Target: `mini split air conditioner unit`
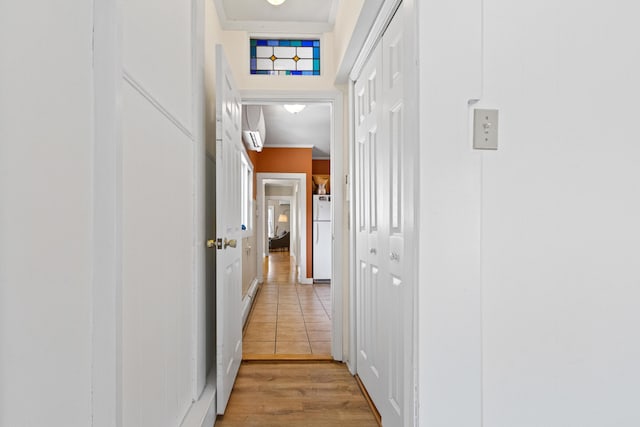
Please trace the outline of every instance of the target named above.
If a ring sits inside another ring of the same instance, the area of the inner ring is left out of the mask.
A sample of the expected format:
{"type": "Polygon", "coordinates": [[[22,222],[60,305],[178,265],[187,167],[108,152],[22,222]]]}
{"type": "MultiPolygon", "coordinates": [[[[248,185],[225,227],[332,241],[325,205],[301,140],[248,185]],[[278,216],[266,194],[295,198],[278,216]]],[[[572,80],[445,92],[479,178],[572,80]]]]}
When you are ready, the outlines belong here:
{"type": "Polygon", "coordinates": [[[256,106],[250,105],[248,106],[243,106],[243,116],[242,131],[243,139],[248,149],[260,152],[263,148],[265,136],[265,124],[263,112],[261,106],[256,106]]]}
{"type": "Polygon", "coordinates": [[[250,150],[261,152],[262,151],[263,145],[263,141],[259,132],[255,131],[244,131],[244,129],[242,133],[243,135],[243,139],[245,143],[250,150]]]}

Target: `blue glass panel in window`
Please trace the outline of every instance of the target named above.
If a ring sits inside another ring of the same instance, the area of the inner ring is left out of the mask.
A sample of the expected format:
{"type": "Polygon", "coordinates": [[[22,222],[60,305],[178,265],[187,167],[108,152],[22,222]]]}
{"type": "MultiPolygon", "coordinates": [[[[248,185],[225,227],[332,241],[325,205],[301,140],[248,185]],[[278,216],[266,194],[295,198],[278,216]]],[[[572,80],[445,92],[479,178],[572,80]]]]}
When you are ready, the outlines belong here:
{"type": "Polygon", "coordinates": [[[264,75],[320,75],[320,40],[260,39],[250,39],[250,73],[264,75]],[[279,47],[286,47],[279,52],[278,59],[285,60],[280,62],[291,64],[282,70],[273,71],[270,57],[274,54],[274,49],[279,47]],[[306,62],[306,66],[294,58],[297,56],[306,62]],[[308,70],[312,67],[312,74],[307,72],[299,72],[308,70]]]}

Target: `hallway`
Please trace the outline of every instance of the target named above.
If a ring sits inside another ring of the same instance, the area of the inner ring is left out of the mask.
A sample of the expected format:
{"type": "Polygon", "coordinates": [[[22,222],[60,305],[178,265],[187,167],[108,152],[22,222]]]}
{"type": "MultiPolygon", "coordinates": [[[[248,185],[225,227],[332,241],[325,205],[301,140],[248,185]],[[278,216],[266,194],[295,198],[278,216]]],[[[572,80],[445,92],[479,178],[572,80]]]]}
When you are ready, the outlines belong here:
{"type": "Polygon", "coordinates": [[[331,353],[331,290],[329,284],[313,285],[301,285],[295,282],[295,274],[291,267],[291,258],[289,252],[271,252],[264,262],[264,271],[265,283],[261,286],[245,329],[243,339],[243,359],[263,359],[269,355],[277,355],[286,357],[307,355],[322,356],[330,359],[331,353]]]}
{"type": "Polygon", "coordinates": [[[348,371],[345,364],[331,361],[331,289],[329,284],[303,285],[296,283],[294,270],[289,252],[271,252],[263,264],[265,282],[259,290],[243,336],[243,360],[225,414],[217,419],[215,426],[378,426],[377,422],[355,379],[348,371]]]}

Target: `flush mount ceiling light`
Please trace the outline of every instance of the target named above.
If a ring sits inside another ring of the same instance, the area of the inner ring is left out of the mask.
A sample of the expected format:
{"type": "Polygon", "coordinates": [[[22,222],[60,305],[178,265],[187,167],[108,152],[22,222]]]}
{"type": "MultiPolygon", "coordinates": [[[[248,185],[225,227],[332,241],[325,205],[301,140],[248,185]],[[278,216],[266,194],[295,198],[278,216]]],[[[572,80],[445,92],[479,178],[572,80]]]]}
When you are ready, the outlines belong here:
{"type": "Polygon", "coordinates": [[[284,107],[288,112],[292,114],[296,114],[300,112],[305,109],[306,105],[300,104],[285,104],[284,107]]]}
{"type": "Polygon", "coordinates": [[[287,0],[266,0],[271,4],[276,6],[280,5],[286,1],[287,0]]]}

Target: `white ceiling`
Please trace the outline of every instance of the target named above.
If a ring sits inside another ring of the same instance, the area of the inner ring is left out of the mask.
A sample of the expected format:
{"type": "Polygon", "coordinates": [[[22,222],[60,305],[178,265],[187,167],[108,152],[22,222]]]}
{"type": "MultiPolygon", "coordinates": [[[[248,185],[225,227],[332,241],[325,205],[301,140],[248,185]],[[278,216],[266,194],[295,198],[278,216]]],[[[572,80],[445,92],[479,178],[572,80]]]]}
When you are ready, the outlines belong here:
{"type": "Polygon", "coordinates": [[[265,147],[313,147],[313,158],[330,158],[331,110],[330,104],[314,103],[307,105],[305,109],[296,114],[292,114],[285,110],[283,105],[262,105],[265,122],[265,147]]]}
{"type": "Polygon", "coordinates": [[[214,0],[222,27],[226,30],[241,30],[251,32],[278,32],[290,34],[317,34],[331,31],[334,24],[339,0],[288,0],[278,6],[273,6],[265,0],[214,0]]]}

